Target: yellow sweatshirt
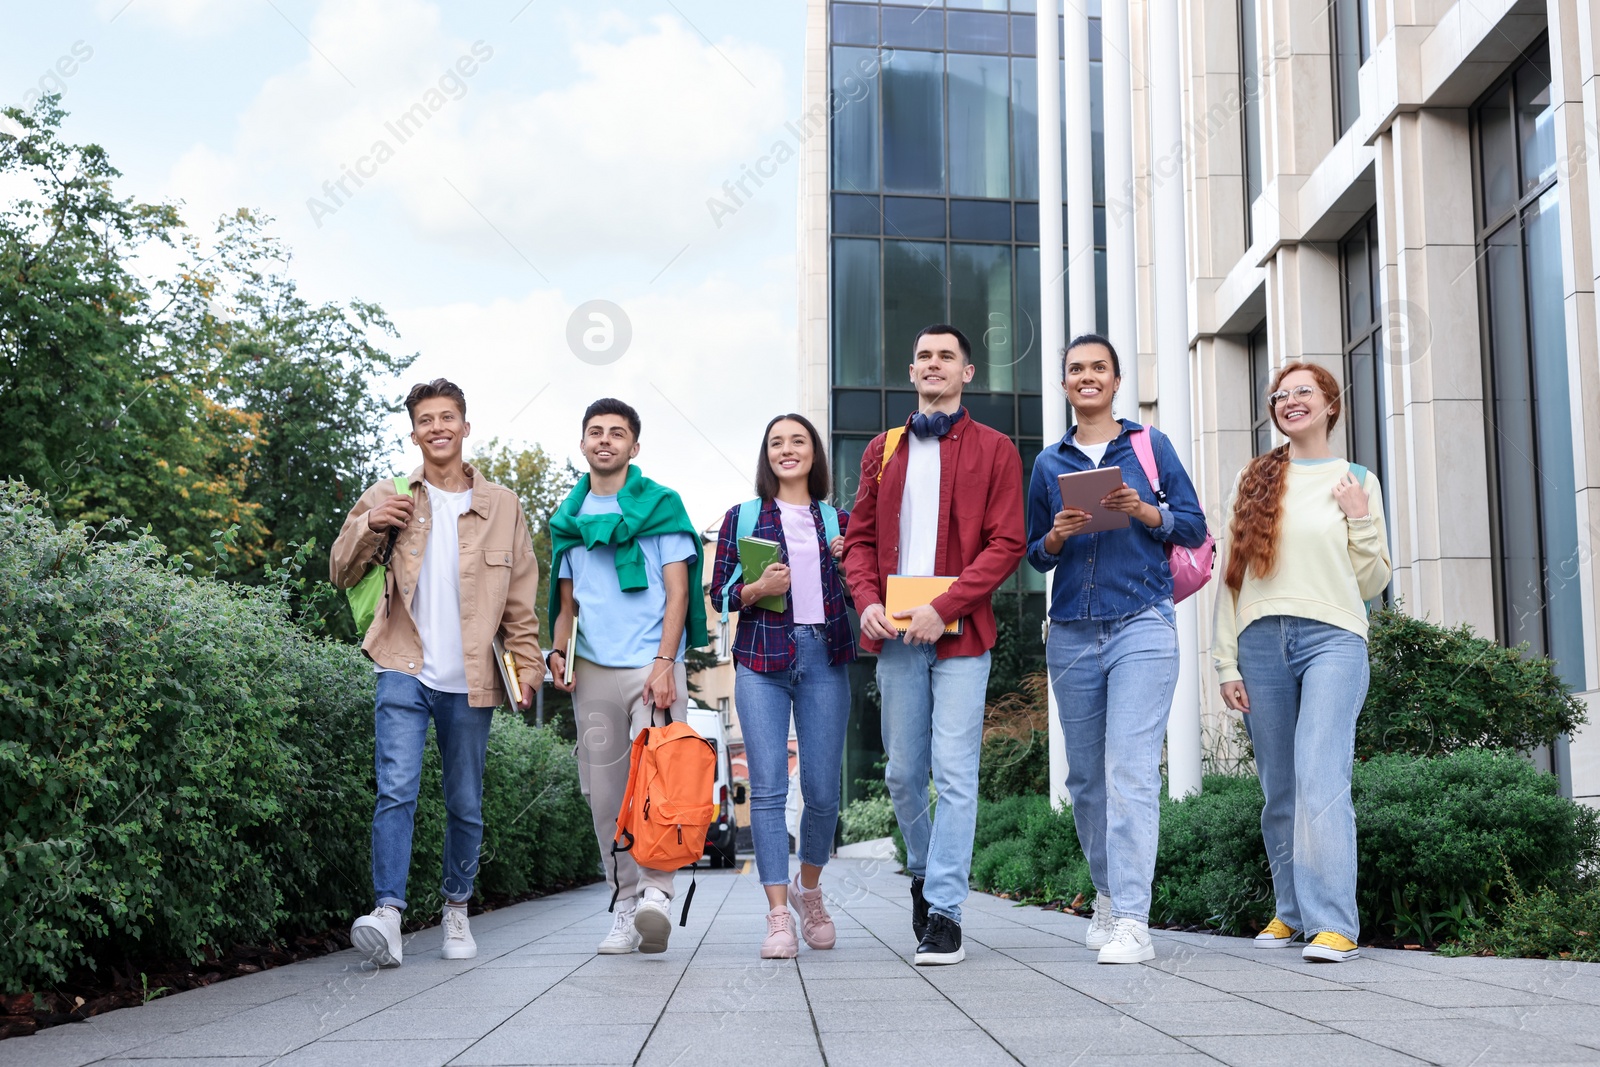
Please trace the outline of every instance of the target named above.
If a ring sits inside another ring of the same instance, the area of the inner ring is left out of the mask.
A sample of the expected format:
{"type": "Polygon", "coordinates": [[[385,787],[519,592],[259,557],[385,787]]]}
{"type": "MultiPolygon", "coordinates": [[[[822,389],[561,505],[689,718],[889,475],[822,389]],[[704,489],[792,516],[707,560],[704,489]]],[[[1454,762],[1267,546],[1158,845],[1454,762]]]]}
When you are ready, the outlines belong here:
{"type": "MultiPolygon", "coordinates": [[[[1253,621],[1278,614],[1317,620],[1367,637],[1366,600],[1378,596],[1388,583],[1391,571],[1380,487],[1376,476],[1368,470],[1364,484],[1369,499],[1369,517],[1348,520],[1332,495],[1334,486],[1351,468],[1343,459],[1316,461],[1291,461],[1288,465],[1275,573],[1262,579],[1249,569],[1237,594],[1224,581],[1226,565],[1219,566],[1212,655],[1220,684],[1241,679],[1237,663],[1238,634],[1253,621]]],[[[1230,529],[1239,486],[1236,480],[1223,529],[1230,529]]]]}

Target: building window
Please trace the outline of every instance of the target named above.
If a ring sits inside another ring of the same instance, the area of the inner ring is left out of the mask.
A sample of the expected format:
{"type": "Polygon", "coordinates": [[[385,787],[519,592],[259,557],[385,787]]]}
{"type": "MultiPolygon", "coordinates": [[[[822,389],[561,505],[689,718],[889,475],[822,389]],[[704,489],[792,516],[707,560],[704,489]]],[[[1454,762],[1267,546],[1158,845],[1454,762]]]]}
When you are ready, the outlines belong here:
{"type": "Polygon", "coordinates": [[[1533,652],[1552,656],[1567,683],[1582,689],[1584,677],[1575,476],[1564,316],[1553,104],[1547,42],[1540,42],[1472,108],[1476,163],[1479,263],[1494,523],[1492,529],[1500,639],[1509,646],[1526,641],[1533,652]]]}
{"type": "Polygon", "coordinates": [[[1256,0],[1239,0],[1238,11],[1243,140],[1242,157],[1245,192],[1245,238],[1247,247],[1253,243],[1253,206],[1262,191],[1262,167],[1260,95],[1262,91],[1257,24],[1256,0]]]}
{"type": "Polygon", "coordinates": [[[1333,0],[1330,10],[1331,20],[1336,140],[1346,132],[1360,115],[1359,70],[1369,56],[1367,0],[1333,0]]]}
{"type": "Polygon", "coordinates": [[[1343,283],[1345,411],[1348,459],[1369,469],[1383,481],[1385,469],[1383,451],[1383,341],[1380,309],[1381,301],[1380,264],[1375,210],[1353,228],[1340,245],[1340,265],[1343,283]]]}
{"type": "Polygon", "coordinates": [[[1270,408],[1265,396],[1271,384],[1272,372],[1266,324],[1262,323],[1247,339],[1248,356],[1250,372],[1252,451],[1253,455],[1261,455],[1271,450],[1273,430],[1270,408]]]}

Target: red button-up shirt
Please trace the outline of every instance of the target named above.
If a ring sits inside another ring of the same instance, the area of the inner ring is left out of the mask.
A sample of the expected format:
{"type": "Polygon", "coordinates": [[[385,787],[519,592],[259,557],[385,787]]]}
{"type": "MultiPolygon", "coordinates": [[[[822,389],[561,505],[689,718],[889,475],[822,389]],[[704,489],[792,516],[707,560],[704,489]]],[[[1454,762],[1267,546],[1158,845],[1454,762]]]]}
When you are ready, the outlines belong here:
{"type": "MultiPolygon", "coordinates": [[[[940,637],[936,649],[938,658],[980,655],[994,646],[997,632],[991,596],[1015,572],[1026,552],[1022,470],[1019,452],[1007,436],[964,415],[940,441],[940,494],[935,573],[957,576],[957,581],[931,605],[943,620],[966,619],[962,634],[940,637]]],[[[843,569],[857,609],[884,602],[886,577],[898,572],[901,504],[908,465],[909,444],[903,439],[879,477],[886,434],[880,434],[870,442],[863,457],[860,483],[846,539],[843,569]]],[[[867,653],[877,654],[882,643],[862,635],[861,646],[867,653]]]]}

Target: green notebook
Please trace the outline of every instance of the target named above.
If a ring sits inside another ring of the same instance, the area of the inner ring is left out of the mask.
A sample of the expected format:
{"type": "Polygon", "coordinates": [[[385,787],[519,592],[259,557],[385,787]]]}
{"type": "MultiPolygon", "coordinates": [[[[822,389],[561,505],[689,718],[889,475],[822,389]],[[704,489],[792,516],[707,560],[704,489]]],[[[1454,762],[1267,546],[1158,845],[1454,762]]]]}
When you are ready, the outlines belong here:
{"type": "MultiPolygon", "coordinates": [[[[739,555],[742,572],[742,580],[747,583],[757,580],[772,563],[781,562],[780,546],[776,541],[754,537],[741,537],[739,541],[739,555]]],[[[756,606],[781,613],[786,607],[785,595],[773,594],[756,601],[756,606]]]]}

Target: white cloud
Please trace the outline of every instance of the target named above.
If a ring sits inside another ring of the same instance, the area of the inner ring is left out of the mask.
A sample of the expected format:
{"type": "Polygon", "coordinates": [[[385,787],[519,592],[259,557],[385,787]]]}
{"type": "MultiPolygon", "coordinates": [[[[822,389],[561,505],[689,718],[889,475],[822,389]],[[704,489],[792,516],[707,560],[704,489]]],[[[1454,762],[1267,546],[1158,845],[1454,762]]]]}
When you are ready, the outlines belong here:
{"type": "Polygon", "coordinates": [[[541,291],[522,299],[397,310],[393,317],[403,336],[403,349],[425,353],[405,376],[405,384],[445,375],[460,384],[467,394],[474,439],[481,443],[492,437],[537,444],[585,469],[577,447],[582,410],[595,398],[614,395],[634,405],[642,415],[640,470],[680,491],[694,520],[703,527],[750,493],[761,430],[773,414],[793,409],[796,402],[793,330],[774,309],[784,307],[791,291],[783,278],[754,289],[747,283],[714,277],[677,296],[642,295],[622,304],[632,323],[633,341],[616,363],[598,367],[578,360],[566,346],[565,332],[572,305],[555,292],[541,291]]]}
{"type": "MultiPolygon", "coordinates": [[[[267,204],[279,216],[309,224],[308,198],[315,197],[336,210],[323,227],[337,227],[345,195],[324,190],[364,158],[374,175],[359,190],[348,179],[343,192],[364,202],[379,198],[423,239],[474,251],[500,243],[485,231],[484,218],[547,272],[576,261],[627,256],[659,265],[685,244],[719,237],[705,202],[745,162],[762,155],[787,117],[781,63],[768,49],[732,41],[709,44],[678,19],[664,15],[642,23],[616,15],[564,22],[577,75],[563,83],[523,92],[504,87],[525,78],[523,47],[514,39],[482,41],[475,75],[465,78],[450,69],[475,43],[445,35],[437,7],[415,0],[328,0],[313,19],[307,34],[316,45],[298,65],[268,80],[240,118],[232,144],[223,149],[196,145],[173,167],[172,182],[203,217],[242,202],[267,204]],[[401,141],[395,130],[398,119],[423,100],[435,105],[422,129],[401,141]],[[379,166],[373,153],[381,142],[394,154],[379,166]]],[[[751,217],[787,211],[789,205],[770,195],[751,207],[751,217]]]]}

